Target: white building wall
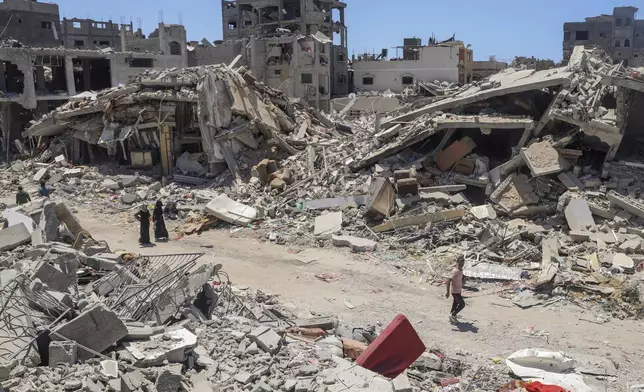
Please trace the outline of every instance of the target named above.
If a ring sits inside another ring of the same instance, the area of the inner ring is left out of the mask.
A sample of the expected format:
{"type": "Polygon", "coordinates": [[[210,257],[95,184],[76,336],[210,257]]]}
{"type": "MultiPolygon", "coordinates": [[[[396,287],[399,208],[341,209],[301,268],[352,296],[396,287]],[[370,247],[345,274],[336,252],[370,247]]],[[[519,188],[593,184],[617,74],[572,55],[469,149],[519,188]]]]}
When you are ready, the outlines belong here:
{"type": "Polygon", "coordinates": [[[358,90],[376,90],[380,91],[389,90],[396,92],[402,92],[407,86],[403,84],[403,76],[412,76],[416,80],[428,82],[437,80],[451,82],[458,82],[459,74],[458,66],[459,62],[459,47],[422,47],[419,60],[372,61],[354,61],[354,84],[358,90]],[[365,76],[373,77],[373,85],[367,85],[363,84],[365,76]]]}

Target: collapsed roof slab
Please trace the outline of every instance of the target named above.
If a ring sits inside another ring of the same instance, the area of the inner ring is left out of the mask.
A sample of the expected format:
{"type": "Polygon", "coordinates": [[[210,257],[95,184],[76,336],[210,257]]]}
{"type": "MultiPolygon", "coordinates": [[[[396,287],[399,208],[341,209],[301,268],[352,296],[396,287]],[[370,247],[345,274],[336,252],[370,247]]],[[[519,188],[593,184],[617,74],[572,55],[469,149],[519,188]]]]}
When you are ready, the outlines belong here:
{"type": "Polygon", "coordinates": [[[572,72],[568,71],[566,67],[541,71],[527,70],[518,70],[510,69],[490,77],[490,81],[500,83],[499,87],[483,90],[478,86],[473,85],[466,90],[452,97],[431,104],[424,107],[396,117],[382,123],[382,128],[402,122],[406,122],[421,115],[438,111],[448,110],[489,99],[494,97],[558,86],[567,87],[571,81],[572,72]]]}
{"type": "Polygon", "coordinates": [[[622,77],[612,76],[603,76],[602,80],[602,84],[609,86],[615,86],[622,87],[640,92],[644,92],[644,83],[636,80],[622,77]]]}
{"type": "Polygon", "coordinates": [[[452,116],[454,117],[440,118],[436,122],[439,130],[446,129],[473,128],[504,129],[516,129],[523,130],[528,129],[533,130],[535,124],[533,120],[529,118],[514,117],[470,116],[452,116]]]}
{"type": "Polygon", "coordinates": [[[568,123],[579,127],[582,133],[589,136],[593,136],[598,138],[609,146],[610,149],[607,155],[607,160],[611,160],[616,153],[621,143],[623,137],[618,128],[594,119],[589,122],[574,119],[570,117],[559,114],[553,114],[552,118],[556,120],[568,123]]]}

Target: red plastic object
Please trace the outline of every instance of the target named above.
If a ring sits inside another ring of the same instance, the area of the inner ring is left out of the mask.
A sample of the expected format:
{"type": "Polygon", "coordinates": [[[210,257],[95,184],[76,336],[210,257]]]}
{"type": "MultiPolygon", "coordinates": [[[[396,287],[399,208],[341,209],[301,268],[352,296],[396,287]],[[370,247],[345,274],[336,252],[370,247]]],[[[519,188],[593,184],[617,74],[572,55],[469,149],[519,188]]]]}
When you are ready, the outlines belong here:
{"type": "Polygon", "coordinates": [[[400,374],[414,362],[426,349],[424,344],[405,315],[399,314],[394,319],[355,361],[362,367],[387,377],[394,378],[400,374]]]}
{"type": "Polygon", "coordinates": [[[450,385],[457,384],[460,382],[460,379],[456,378],[446,378],[440,380],[440,385],[442,386],[446,386],[450,385]]]}

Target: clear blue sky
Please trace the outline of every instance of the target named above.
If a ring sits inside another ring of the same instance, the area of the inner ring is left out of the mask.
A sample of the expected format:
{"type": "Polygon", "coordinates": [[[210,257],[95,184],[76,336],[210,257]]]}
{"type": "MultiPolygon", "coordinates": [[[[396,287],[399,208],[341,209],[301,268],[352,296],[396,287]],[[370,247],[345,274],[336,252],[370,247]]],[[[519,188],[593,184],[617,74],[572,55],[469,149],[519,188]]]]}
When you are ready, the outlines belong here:
{"type": "MultiPolygon", "coordinates": [[[[400,46],[404,37],[418,36],[425,42],[433,34],[439,39],[447,39],[455,33],[457,38],[472,46],[476,60],[484,60],[491,55],[496,55],[497,59],[510,60],[517,56],[532,56],[560,61],[562,55],[563,23],[569,21],[583,21],[585,17],[611,13],[614,6],[631,5],[640,8],[638,19],[644,19],[644,0],[463,0],[459,1],[425,0],[347,0],[346,20],[349,30],[348,36],[350,54],[400,46]]],[[[139,19],[145,34],[151,33],[159,22],[161,12],[165,23],[182,23],[186,26],[189,39],[198,40],[205,37],[211,40],[222,39],[220,0],[59,0],[61,17],[74,17],[133,22],[137,29],[139,19]]],[[[390,56],[396,53],[390,49],[390,56]]]]}

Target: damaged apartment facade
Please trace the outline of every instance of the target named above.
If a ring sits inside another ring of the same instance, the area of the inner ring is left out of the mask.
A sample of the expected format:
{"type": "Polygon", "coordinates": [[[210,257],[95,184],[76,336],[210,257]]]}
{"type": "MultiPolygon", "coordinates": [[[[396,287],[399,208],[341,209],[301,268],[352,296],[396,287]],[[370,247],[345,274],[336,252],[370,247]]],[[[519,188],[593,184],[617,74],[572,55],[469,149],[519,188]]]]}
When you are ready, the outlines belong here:
{"type": "Polygon", "coordinates": [[[599,16],[586,18],[584,22],[568,22],[563,25],[563,57],[565,62],[569,59],[575,46],[582,45],[587,47],[596,46],[600,47],[611,56],[615,62],[624,62],[625,66],[637,67],[644,65],[644,20],[636,19],[638,8],[630,6],[614,7],[612,16],[603,14],[599,16]]]}
{"type": "Polygon", "coordinates": [[[246,0],[229,1],[222,0],[222,17],[223,35],[225,42],[246,42],[242,56],[256,78],[273,88],[279,89],[288,95],[302,99],[318,109],[328,111],[330,107],[330,97],[349,93],[347,30],[344,21],[346,4],[338,1],[330,0],[246,0]],[[339,17],[337,21],[334,17],[334,13],[339,17]]]}
{"type": "Polygon", "coordinates": [[[129,82],[132,78],[147,69],[181,67],[188,66],[185,54],[186,41],[185,27],[159,24],[159,29],[148,38],[133,32],[132,25],[123,25],[86,19],[59,19],[58,5],[26,0],[11,0],[0,3],[0,15],[6,26],[5,37],[10,39],[0,47],[0,60],[3,66],[3,75],[0,79],[0,112],[2,120],[2,136],[0,140],[3,152],[7,154],[14,144],[20,150],[23,130],[28,127],[30,121],[43,115],[83,92],[95,91],[129,82]],[[143,50],[135,51],[139,46],[143,50]]]}
{"type": "Polygon", "coordinates": [[[473,51],[467,48],[462,41],[451,40],[433,45],[423,45],[420,38],[405,38],[402,46],[396,47],[397,52],[401,48],[403,56],[399,58],[388,59],[388,50],[384,48],[380,54],[367,54],[359,55],[353,62],[355,87],[359,90],[372,90],[381,91],[388,90],[399,93],[416,82],[431,82],[435,81],[465,84],[473,80],[474,70],[473,51]]]}

